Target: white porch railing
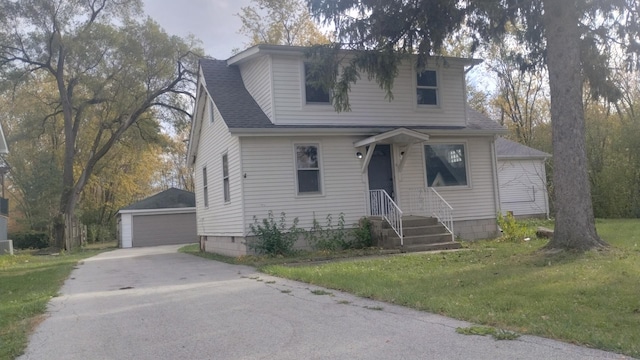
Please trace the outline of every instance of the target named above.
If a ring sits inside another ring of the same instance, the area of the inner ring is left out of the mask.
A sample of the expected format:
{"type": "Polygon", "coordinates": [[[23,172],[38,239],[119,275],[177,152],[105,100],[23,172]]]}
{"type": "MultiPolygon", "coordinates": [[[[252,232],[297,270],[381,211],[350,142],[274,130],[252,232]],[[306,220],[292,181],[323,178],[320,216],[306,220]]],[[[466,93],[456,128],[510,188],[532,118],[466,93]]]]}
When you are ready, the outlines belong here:
{"type": "Polygon", "coordinates": [[[452,241],[454,241],[453,220],[453,209],[436,190],[430,187],[426,189],[416,189],[412,190],[409,196],[409,205],[411,213],[421,214],[434,217],[451,233],[452,241]]]}
{"type": "Polygon", "coordinates": [[[403,246],[402,211],[385,190],[369,190],[368,209],[369,216],[380,216],[389,223],[400,239],[401,246],[403,246]]]}

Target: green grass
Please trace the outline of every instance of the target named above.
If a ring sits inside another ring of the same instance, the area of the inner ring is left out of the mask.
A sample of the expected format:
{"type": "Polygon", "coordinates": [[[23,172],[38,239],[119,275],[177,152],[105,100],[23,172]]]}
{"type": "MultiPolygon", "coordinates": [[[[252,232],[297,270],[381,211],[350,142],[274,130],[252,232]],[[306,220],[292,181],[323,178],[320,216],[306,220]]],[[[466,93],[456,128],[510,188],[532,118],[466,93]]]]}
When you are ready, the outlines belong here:
{"type": "MultiPolygon", "coordinates": [[[[373,259],[364,259],[307,266],[268,265],[262,269],[269,274],[304,281],[312,284],[350,292],[360,296],[394,303],[523,334],[533,334],[640,357],[640,220],[597,220],[598,233],[613,246],[610,250],[580,254],[564,252],[552,255],[537,250],[547,244],[545,240],[533,239],[527,242],[481,241],[467,244],[468,250],[457,252],[402,255],[373,259]]],[[[550,226],[549,222],[529,222],[529,225],[550,226]]]]}
{"type": "Polygon", "coordinates": [[[0,360],[13,359],[22,354],[26,346],[29,334],[41,320],[47,304],[51,298],[57,296],[59,289],[79,260],[92,256],[100,252],[100,250],[75,251],[72,255],[46,256],[34,256],[28,251],[19,251],[13,256],[6,255],[0,256],[0,360]]]}

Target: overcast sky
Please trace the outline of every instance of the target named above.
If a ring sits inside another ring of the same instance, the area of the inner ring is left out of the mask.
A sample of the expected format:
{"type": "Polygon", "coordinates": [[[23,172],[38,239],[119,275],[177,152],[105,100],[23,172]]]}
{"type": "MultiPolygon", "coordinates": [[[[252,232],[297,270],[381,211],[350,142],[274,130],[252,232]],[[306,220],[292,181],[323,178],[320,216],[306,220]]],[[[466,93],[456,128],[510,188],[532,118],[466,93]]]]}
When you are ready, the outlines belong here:
{"type": "Polygon", "coordinates": [[[177,35],[182,37],[192,34],[202,41],[206,54],[218,59],[228,59],[232,54],[232,49],[237,48],[243,49],[248,37],[237,33],[241,26],[241,21],[235,14],[239,13],[241,7],[249,5],[251,0],[144,0],[146,13],[159,23],[169,34],[177,35]]]}

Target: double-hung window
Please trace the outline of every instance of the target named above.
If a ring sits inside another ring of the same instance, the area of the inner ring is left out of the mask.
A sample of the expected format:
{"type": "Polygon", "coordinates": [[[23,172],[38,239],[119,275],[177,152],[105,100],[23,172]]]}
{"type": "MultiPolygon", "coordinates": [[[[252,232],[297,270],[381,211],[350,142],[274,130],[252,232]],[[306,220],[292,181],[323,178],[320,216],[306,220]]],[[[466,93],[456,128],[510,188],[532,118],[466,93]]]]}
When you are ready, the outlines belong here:
{"type": "Polygon", "coordinates": [[[433,144],[431,145],[425,145],[425,157],[427,177],[427,185],[430,187],[455,186],[468,186],[468,180],[465,148],[464,144],[433,144]]]}
{"type": "Polygon", "coordinates": [[[295,144],[295,152],[297,191],[298,195],[311,194],[321,194],[322,191],[321,186],[320,159],[319,158],[319,144],[295,144]]]}
{"type": "Polygon", "coordinates": [[[230,188],[229,177],[228,160],[228,156],[229,155],[225,154],[222,157],[222,163],[223,185],[224,203],[230,202],[230,188]]]}
{"type": "Polygon", "coordinates": [[[438,85],[437,72],[434,70],[425,70],[417,74],[417,88],[416,92],[417,96],[417,105],[439,105],[438,94],[438,85]]]}
{"type": "Polygon", "coordinates": [[[204,166],[202,170],[203,172],[203,192],[204,206],[206,209],[209,205],[208,196],[208,187],[207,172],[207,168],[205,167],[204,166]]]}
{"type": "Polygon", "coordinates": [[[310,64],[304,62],[305,88],[305,99],[307,104],[330,104],[330,93],[323,88],[320,84],[320,79],[318,75],[312,71],[310,64]]]}

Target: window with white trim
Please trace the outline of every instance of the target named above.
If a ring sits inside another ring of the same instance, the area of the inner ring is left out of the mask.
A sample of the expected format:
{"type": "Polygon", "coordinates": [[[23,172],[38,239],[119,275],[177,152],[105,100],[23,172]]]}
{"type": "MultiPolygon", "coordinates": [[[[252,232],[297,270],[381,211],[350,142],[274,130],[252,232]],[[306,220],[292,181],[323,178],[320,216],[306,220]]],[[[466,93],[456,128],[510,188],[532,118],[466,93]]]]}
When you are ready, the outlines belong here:
{"type": "Polygon", "coordinates": [[[208,195],[208,188],[207,171],[206,167],[203,167],[203,192],[204,206],[205,208],[209,206],[208,195]]]}
{"type": "Polygon", "coordinates": [[[417,74],[417,82],[416,80],[417,88],[416,92],[417,96],[417,105],[439,105],[438,96],[438,87],[437,72],[434,70],[425,70],[417,74]]]}
{"type": "Polygon", "coordinates": [[[230,202],[230,188],[229,177],[228,160],[228,156],[229,155],[225,154],[222,156],[222,160],[223,186],[224,201],[225,203],[230,202]]]}
{"type": "Polygon", "coordinates": [[[330,93],[324,89],[319,85],[319,77],[311,69],[311,65],[307,63],[304,63],[305,89],[305,99],[307,104],[330,104],[330,93]]]}
{"type": "Polygon", "coordinates": [[[319,144],[295,144],[295,152],[297,191],[298,195],[311,194],[321,194],[322,191],[321,186],[320,159],[319,158],[319,144]]]}
{"type": "Polygon", "coordinates": [[[425,156],[427,179],[427,185],[430,187],[455,186],[468,186],[468,178],[466,164],[465,148],[464,144],[432,144],[430,145],[425,145],[425,156]]]}

